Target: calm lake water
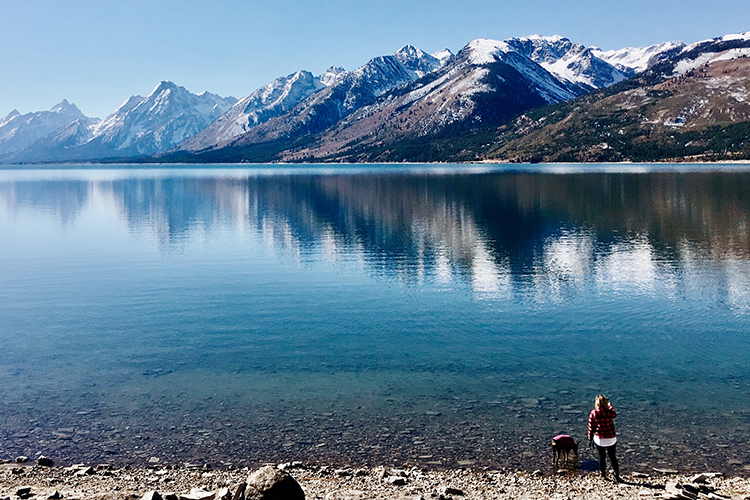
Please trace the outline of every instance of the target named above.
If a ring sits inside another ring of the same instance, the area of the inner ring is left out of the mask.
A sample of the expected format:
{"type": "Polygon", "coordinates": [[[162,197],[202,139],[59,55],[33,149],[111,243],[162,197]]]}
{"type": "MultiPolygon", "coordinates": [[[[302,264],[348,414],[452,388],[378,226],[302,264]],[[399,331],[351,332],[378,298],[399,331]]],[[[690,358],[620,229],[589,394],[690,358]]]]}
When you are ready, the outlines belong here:
{"type": "Polygon", "coordinates": [[[0,169],[0,458],[43,453],[61,463],[147,463],[153,456],[166,465],[186,462],[241,466],[288,459],[343,464],[549,468],[549,439],[563,431],[584,442],[587,415],[598,392],[609,395],[618,411],[619,452],[624,472],[659,467],[748,472],[750,462],[750,166],[551,166],[486,168],[468,165],[438,167],[284,167],[175,169],[0,169]]]}

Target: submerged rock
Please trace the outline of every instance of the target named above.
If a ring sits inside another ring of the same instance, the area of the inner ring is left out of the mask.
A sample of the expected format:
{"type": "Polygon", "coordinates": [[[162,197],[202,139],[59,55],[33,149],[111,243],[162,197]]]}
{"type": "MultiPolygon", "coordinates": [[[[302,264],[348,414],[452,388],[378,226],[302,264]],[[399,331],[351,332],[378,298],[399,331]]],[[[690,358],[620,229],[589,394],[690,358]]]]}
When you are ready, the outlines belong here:
{"type": "Polygon", "coordinates": [[[304,500],[305,497],[304,492],[298,482],[291,476],[285,472],[275,467],[267,466],[256,471],[248,477],[245,493],[245,500],[304,500]]]}
{"type": "Polygon", "coordinates": [[[36,461],[36,464],[40,466],[48,467],[52,467],[54,464],[53,460],[49,458],[44,456],[40,456],[36,461]]]}

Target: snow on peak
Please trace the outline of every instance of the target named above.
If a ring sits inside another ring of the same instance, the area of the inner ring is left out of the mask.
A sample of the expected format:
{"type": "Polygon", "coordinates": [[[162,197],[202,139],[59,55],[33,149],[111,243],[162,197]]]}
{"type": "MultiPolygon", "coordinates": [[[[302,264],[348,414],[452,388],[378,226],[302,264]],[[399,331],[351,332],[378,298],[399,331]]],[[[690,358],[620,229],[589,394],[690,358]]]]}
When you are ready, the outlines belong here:
{"type": "Polygon", "coordinates": [[[208,92],[193,94],[183,87],[168,81],[161,81],[147,97],[134,96],[127,100],[114,112],[99,124],[94,131],[93,138],[98,140],[105,147],[118,151],[128,150],[136,154],[149,154],[164,151],[199,133],[218,117],[230,109],[238,101],[232,97],[223,98],[208,92]]]}
{"type": "Polygon", "coordinates": [[[670,41],[645,47],[630,47],[617,50],[602,51],[601,49],[596,48],[593,52],[595,56],[611,64],[619,69],[628,68],[638,72],[644,71],[659,60],[659,56],[671,51],[684,49],[684,43],[677,41],[670,41]]]}
{"type": "Polygon", "coordinates": [[[505,42],[483,38],[471,41],[464,50],[467,50],[469,54],[469,61],[473,64],[479,65],[492,63],[501,60],[503,55],[515,51],[505,42]]]}
{"type": "Polygon", "coordinates": [[[746,32],[734,34],[729,34],[722,37],[721,36],[721,41],[725,41],[746,40],[750,40],[750,31],[746,31],[746,32]]]}
{"type": "Polygon", "coordinates": [[[686,53],[704,45],[714,44],[718,42],[729,42],[736,41],[741,42],[750,40],[750,30],[742,33],[728,34],[723,36],[691,43],[683,48],[681,52],[686,53]]]}
{"type": "Polygon", "coordinates": [[[332,85],[343,79],[348,72],[342,67],[330,66],[321,76],[320,74],[319,80],[323,85],[328,86],[332,85]]]}
{"type": "Polygon", "coordinates": [[[506,41],[513,49],[540,64],[545,63],[554,63],[565,57],[571,57],[580,53],[585,50],[585,46],[573,42],[568,39],[558,35],[549,36],[531,35],[531,36],[519,38],[512,38],[506,41]]]}
{"type": "Polygon", "coordinates": [[[410,70],[415,72],[419,78],[430,72],[442,66],[440,60],[427,53],[422,50],[411,45],[406,45],[392,55],[405,67],[410,70]]]}
{"type": "Polygon", "coordinates": [[[62,115],[68,115],[77,117],[79,116],[83,116],[83,114],[77,106],[68,102],[67,99],[62,99],[64,100],[50,108],[50,112],[55,113],[62,115]]]}
{"type": "Polygon", "coordinates": [[[149,95],[153,95],[159,93],[159,92],[175,90],[177,89],[186,90],[184,87],[177,86],[177,85],[170,81],[161,81],[149,95]]]}
{"type": "Polygon", "coordinates": [[[405,58],[403,59],[409,58],[416,59],[428,56],[428,54],[420,49],[409,44],[407,44],[393,54],[395,56],[399,59],[405,58]]]}
{"type": "Polygon", "coordinates": [[[348,73],[342,68],[331,67],[322,77],[315,77],[308,71],[298,71],[285,77],[280,77],[261,87],[248,96],[240,100],[228,111],[219,117],[200,133],[184,142],[180,147],[189,150],[198,150],[225,144],[235,138],[255,127],[290,110],[311,95],[325,87],[324,79],[330,84],[348,73]]]}
{"type": "Polygon", "coordinates": [[[693,59],[685,58],[678,61],[675,66],[673,72],[676,75],[681,75],[698,68],[714,62],[750,57],[750,47],[736,48],[718,52],[707,51],[700,54],[693,59]]]}
{"type": "Polygon", "coordinates": [[[86,118],[83,114],[75,105],[64,100],[47,111],[32,112],[21,115],[16,109],[4,118],[0,118],[0,155],[18,152],[31,145],[46,135],[79,119],[86,118]]]}
{"type": "Polygon", "coordinates": [[[431,55],[440,61],[441,65],[445,65],[454,55],[450,49],[446,48],[445,49],[432,53],[431,55]]]}
{"type": "Polygon", "coordinates": [[[539,41],[550,42],[554,43],[555,42],[559,42],[564,40],[568,40],[568,39],[559,35],[543,36],[538,34],[535,34],[520,38],[522,40],[539,41]]]}

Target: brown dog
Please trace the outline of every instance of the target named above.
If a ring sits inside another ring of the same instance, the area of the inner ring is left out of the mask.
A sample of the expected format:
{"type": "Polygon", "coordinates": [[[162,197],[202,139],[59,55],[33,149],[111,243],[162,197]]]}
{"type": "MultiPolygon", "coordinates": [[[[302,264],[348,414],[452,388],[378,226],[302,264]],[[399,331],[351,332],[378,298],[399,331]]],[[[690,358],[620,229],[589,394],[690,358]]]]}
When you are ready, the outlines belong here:
{"type": "Polygon", "coordinates": [[[557,468],[561,458],[564,458],[566,464],[568,463],[571,452],[575,453],[577,459],[579,458],[578,445],[570,435],[562,434],[554,437],[552,440],[552,459],[553,467],[557,468]]]}

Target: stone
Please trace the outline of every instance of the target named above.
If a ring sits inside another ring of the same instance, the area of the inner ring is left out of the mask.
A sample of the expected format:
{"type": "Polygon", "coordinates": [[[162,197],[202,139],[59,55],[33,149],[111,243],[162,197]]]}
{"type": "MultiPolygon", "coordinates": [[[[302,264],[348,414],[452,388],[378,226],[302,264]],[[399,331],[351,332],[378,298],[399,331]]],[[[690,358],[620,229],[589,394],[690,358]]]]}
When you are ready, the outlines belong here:
{"type": "Polygon", "coordinates": [[[659,468],[653,468],[653,471],[657,472],[657,473],[669,475],[677,474],[678,472],[679,471],[673,469],[659,468]]]}
{"type": "Polygon", "coordinates": [[[464,491],[460,489],[452,487],[444,487],[440,489],[440,494],[444,495],[459,496],[464,496],[464,491]]]}
{"type": "Polygon", "coordinates": [[[163,500],[161,495],[156,491],[149,491],[143,495],[142,500],[163,500]]]}
{"type": "Polygon", "coordinates": [[[206,491],[200,488],[194,488],[187,494],[183,494],[179,496],[179,500],[213,500],[216,494],[206,491]]]}
{"type": "Polygon", "coordinates": [[[163,499],[166,500],[179,500],[178,496],[176,494],[172,493],[167,493],[169,494],[164,495],[163,499]]]}
{"type": "Polygon", "coordinates": [[[233,500],[233,496],[231,494],[229,489],[225,487],[226,488],[220,488],[215,494],[215,500],[233,500]]]}
{"type": "Polygon", "coordinates": [[[77,472],[73,475],[77,476],[81,476],[90,475],[94,474],[94,470],[92,467],[88,466],[84,466],[84,467],[79,468],[77,472]]]}
{"type": "Polygon", "coordinates": [[[635,478],[641,478],[646,479],[644,478],[649,478],[649,475],[639,472],[633,472],[632,475],[635,478]]]}
{"type": "Polygon", "coordinates": [[[290,475],[283,471],[271,466],[266,466],[252,473],[248,478],[245,491],[245,500],[305,500],[304,492],[298,482],[290,475]]]}
{"type": "Polygon", "coordinates": [[[36,464],[40,466],[48,467],[52,467],[54,464],[53,460],[49,458],[44,456],[40,456],[36,461],[36,464]]]}
{"type": "Polygon", "coordinates": [[[16,463],[27,463],[29,459],[27,456],[17,456],[15,460],[16,463]]]}
{"type": "Polygon", "coordinates": [[[28,486],[24,486],[17,489],[15,494],[20,497],[24,497],[30,494],[31,492],[31,487],[28,486]]]}
{"type": "Polygon", "coordinates": [[[401,486],[406,484],[407,482],[407,478],[402,476],[390,476],[385,479],[385,482],[395,486],[401,486]]]}
{"type": "Polygon", "coordinates": [[[157,457],[151,457],[150,459],[149,457],[148,463],[154,465],[159,463],[160,461],[161,460],[157,457]]]}
{"type": "Polygon", "coordinates": [[[671,495],[672,498],[683,499],[697,499],[698,495],[691,492],[685,490],[682,485],[673,481],[669,482],[665,485],[665,492],[671,495]]]}
{"type": "Polygon", "coordinates": [[[47,496],[47,500],[60,500],[64,497],[63,496],[59,491],[56,490],[51,493],[51,494],[47,496]]]}
{"type": "Polygon", "coordinates": [[[246,483],[243,482],[236,486],[234,490],[235,491],[233,495],[232,500],[244,500],[245,497],[246,483]]]}

